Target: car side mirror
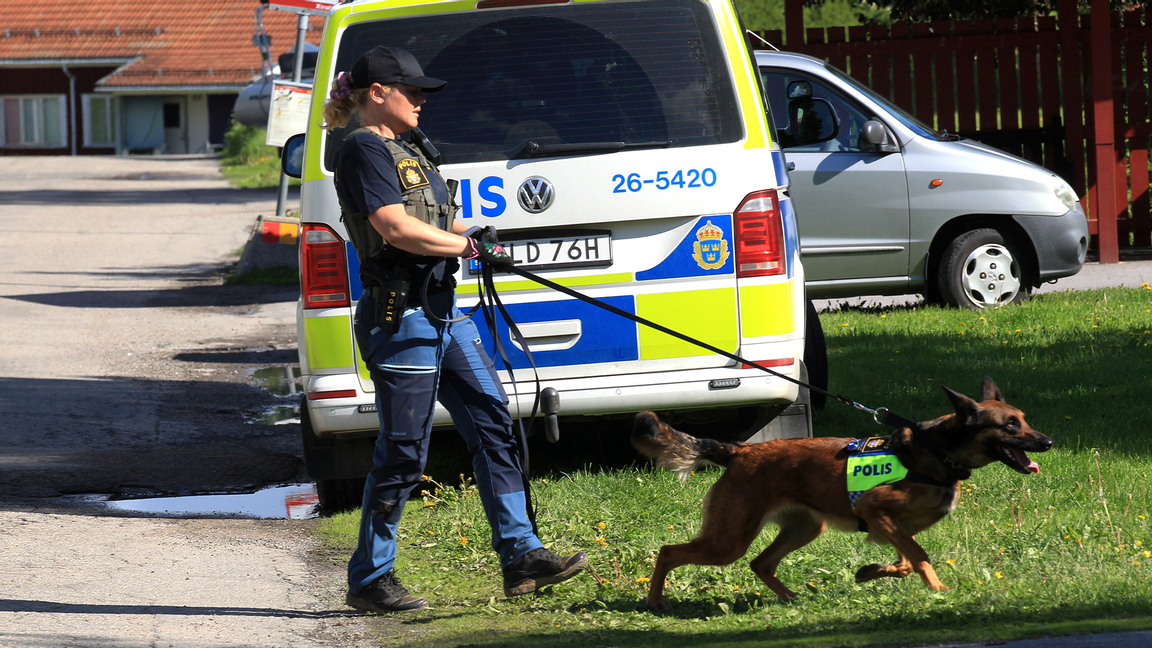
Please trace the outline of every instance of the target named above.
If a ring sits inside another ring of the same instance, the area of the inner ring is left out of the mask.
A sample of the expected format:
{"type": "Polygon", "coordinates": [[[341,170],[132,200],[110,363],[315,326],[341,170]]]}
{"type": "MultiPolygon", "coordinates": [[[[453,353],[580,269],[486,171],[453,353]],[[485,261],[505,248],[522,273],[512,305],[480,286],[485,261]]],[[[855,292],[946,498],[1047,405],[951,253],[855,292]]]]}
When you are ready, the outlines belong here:
{"type": "Polygon", "coordinates": [[[789,101],[789,130],[798,145],[816,144],[828,141],[836,137],[839,133],[839,123],[832,105],[827,100],[808,97],[804,97],[789,101]]]}
{"type": "Polygon", "coordinates": [[[283,173],[288,176],[293,178],[300,179],[302,175],[303,161],[306,138],[305,133],[301,133],[290,136],[281,149],[281,164],[283,173]]]}
{"type": "Polygon", "coordinates": [[[889,139],[887,130],[879,121],[873,120],[868,120],[862,126],[860,138],[860,144],[875,147],[876,152],[885,153],[893,153],[898,152],[898,148],[895,144],[889,143],[889,139]]]}

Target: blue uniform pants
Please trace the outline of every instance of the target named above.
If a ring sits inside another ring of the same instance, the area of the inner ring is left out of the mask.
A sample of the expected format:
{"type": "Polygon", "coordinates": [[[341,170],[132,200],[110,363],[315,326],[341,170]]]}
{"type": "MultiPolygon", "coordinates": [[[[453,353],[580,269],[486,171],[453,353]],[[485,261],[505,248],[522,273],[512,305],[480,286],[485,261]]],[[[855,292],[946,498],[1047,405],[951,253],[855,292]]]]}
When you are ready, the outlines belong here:
{"type": "MultiPolygon", "coordinates": [[[[396,533],[404,506],[424,472],[436,400],[440,401],[451,415],[472,456],[476,483],[492,531],[491,542],[505,566],[541,545],[527,516],[522,470],[505,393],[471,319],[452,323],[437,322],[421,308],[408,308],[395,335],[387,335],[374,326],[373,303],[367,296],[357,307],[356,338],[375,385],[380,427],[374,451],[374,466],[366,480],[358,546],[348,565],[349,590],[355,594],[393,568],[397,550],[396,533]]],[[[430,308],[442,319],[460,318],[452,291],[427,296],[430,308]]]]}

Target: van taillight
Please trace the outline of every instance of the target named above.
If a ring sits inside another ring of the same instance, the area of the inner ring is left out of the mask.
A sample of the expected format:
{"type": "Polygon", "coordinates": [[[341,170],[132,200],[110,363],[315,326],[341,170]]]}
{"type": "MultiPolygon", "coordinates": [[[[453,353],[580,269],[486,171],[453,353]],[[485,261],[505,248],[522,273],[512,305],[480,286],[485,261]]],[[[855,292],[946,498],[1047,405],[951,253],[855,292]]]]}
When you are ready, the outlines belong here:
{"type": "Polygon", "coordinates": [[[304,225],[301,240],[301,289],[304,308],[330,308],[350,305],[346,258],[344,244],[334,232],[326,226],[314,225],[304,225]]]}
{"type": "Polygon", "coordinates": [[[782,223],[776,190],[765,190],[749,194],[735,212],[737,278],[778,275],[787,273],[782,223]]]}

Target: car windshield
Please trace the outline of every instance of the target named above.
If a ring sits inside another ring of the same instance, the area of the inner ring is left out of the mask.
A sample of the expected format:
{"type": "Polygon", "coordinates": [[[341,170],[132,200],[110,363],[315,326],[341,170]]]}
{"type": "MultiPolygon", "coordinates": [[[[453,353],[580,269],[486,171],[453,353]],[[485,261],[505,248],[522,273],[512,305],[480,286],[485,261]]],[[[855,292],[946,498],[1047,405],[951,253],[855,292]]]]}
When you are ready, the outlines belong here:
{"type": "MultiPolygon", "coordinates": [[[[343,33],[335,70],[348,70],[359,55],[377,45],[395,45],[413,52],[427,75],[447,81],[446,89],[431,95],[421,111],[420,127],[443,156],[442,163],[473,162],[607,151],[641,147],[686,147],[738,141],[744,134],[722,47],[705,6],[694,0],[660,0],[641,2],[604,2],[538,6],[495,11],[470,11],[353,24],[343,33]]],[[[328,169],[345,134],[359,125],[354,121],[348,128],[331,130],[325,149],[328,169]]]]}
{"type": "Polygon", "coordinates": [[[947,138],[941,133],[933,129],[899,107],[850,76],[830,65],[825,65],[828,70],[845,83],[851,86],[876,103],[885,107],[890,114],[906,127],[920,136],[943,141],[947,138]]]}

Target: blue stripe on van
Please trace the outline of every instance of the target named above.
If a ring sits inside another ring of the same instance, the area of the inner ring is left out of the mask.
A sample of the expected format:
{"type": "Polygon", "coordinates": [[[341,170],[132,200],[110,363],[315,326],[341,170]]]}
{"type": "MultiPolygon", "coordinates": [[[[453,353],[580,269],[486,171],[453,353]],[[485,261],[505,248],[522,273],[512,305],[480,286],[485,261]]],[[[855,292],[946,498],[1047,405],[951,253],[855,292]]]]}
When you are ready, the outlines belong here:
{"type": "Polygon", "coordinates": [[[790,278],[794,277],[795,271],[794,265],[790,260],[799,258],[797,252],[799,244],[798,231],[795,212],[790,199],[780,200],[780,207],[782,212],[786,253],[788,276],[790,278]]]}
{"type": "Polygon", "coordinates": [[[348,277],[350,288],[350,297],[353,302],[359,301],[364,291],[360,279],[360,262],[354,247],[351,242],[346,242],[346,256],[348,260],[348,277]]]}
{"type": "Polygon", "coordinates": [[[689,230],[687,235],[667,257],[654,267],[635,274],[638,281],[715,275],[732,274],[735,269],[732,218],[729,213],[700,217],[689,230]],[[701,231],[711,223],[713,232],[718,228],[722,234],[722,238],[718,239],[706,237],[701,238],[701,231]],[[720,264],[714,268],[709,267],[720,264]]]}
{"type": "Polygon", "coordinates": [[[776,187],[786,187],[790,184],[785,165],[783,151],[776,150],[772,152],[772,160],[777,182],[776,187]]]}
{"type": "MultiPolygon", "coordinates": [[[[639,351],[636,324],[624,318],[577,300],[561,300],[536,303],[504,304],[518,327],[528,323],[579,319],[581,323],[581,336],[573,347],[563,350],[532,352],[536,367],[548,367],[639,360],[639,351]]],[[[518,369],[531,367],[523,352],[510,344],[508,326],[500,320],[498,331],[513,367],[518,369]]],[[[478,313],[473,318],[486,349],[493,357],[497,356],[484,316],[478,313]]],[[[634,296],[601,297],[604,302],[630,313],[636,313],[634,296]]],[[[497,369],[504,369],[503,362],[497,359],[497,369]]]]}

